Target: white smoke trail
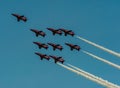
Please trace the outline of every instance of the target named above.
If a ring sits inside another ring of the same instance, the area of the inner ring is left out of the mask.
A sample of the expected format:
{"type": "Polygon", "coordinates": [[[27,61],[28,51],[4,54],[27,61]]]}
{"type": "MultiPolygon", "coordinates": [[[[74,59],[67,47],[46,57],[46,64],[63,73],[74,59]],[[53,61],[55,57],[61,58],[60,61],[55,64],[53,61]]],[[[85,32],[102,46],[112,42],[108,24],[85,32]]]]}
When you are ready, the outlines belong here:
{"type": "Polygon", "coordinates": [[[85,75],[86,75],[92,78],[93,79],[97,80],[97,84],[99,81],[100,84],[105,86],[109,88],[120,88],[120,86],[117,85],[110,82],[108,82],[108,81],[94,75],[82,70],[82,69],[76,67],[70,64],[66,64],[71,67],[84,74],[85,75]]]}
{"type": "Polygon", "coordinates": [[[96,47],[109,53],[118,57],[120,57],[120,54],[116,52],[106,48],[97,44],[90,41],[79,36],[76,36],[77,38],[83,41],[96,47]]]}
{"type": "Polygon", "coordinates": [[[78,74],[79,75],[83,76],[84,77],[97,83],[103,86],[108,87],[105,83],[101,82],[100,81],[93,78],[87,75],[82,72],[80,72],[76,70],[62,64],[59,63],[57,64],[73,72],[78,74]]]}
{"type": "Polygon", "coordinates": [[[86,51],[82,50],[82,52],[94,58],[103,62],[116,68],[120,70],[120,66],[109,61],[97,56],[86,51]]]}

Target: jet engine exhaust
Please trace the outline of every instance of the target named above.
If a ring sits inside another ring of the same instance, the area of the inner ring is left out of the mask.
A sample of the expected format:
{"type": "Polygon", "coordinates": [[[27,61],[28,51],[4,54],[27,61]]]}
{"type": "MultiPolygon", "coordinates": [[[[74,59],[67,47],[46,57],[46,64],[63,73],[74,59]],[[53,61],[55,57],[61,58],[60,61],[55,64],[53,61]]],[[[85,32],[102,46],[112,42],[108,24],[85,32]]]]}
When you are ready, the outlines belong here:
{"type": "Polygon", "coordinates": [[[120,58],[120,54],[116,52],[106,48],[97,44],[90,41],[79,36],[77,36],[75,37],[85,42],[98,48],[111,54],[120,58]]]}
{"type": "Polygon", "coordinates": [[[82,52],[94,58],[103,62],[107,64],[120,70],[120,66],[109,61],[97,56],[86,51],[82,50],[82,52]]]}
{"type": "Polygon", "coordinates": [[[69,70],[71,70],[72,72],[74,72],[94,82],[95,82],[102,85],[103,86],[107,87],[107,88],[120,88],[120,86],[117,85],[107,81],[108,81],[87,72],[70,64],[67,64],[68,66],[61,66],[69,70]],[[70,67],[67,67],[70,66],[70,67]],[[72,67],[72,68],[71,68],[72,67]]]}

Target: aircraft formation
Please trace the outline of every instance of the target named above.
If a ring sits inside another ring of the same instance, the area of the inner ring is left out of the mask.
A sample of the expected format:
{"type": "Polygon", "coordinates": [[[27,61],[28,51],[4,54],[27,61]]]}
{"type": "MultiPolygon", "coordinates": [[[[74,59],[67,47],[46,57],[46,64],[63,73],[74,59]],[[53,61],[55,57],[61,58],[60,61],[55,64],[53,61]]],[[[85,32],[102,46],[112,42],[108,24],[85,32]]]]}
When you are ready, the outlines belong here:
{"type": "MultiPolygon", "coordinates": [[[[99,80],[95,83],[98,83],[105,86],[107,85],[107,88],[109,85],[110,87],[111,88],[119,88],[120,88],[120,87],[119,87],[118,86],[109,82],[98,77],[92,76],[94,75],[87,73],[89,72],[82,71],[78,68],[69,64],[70,68],[69,66],[68,68],[65,64],[64,66],[63,64],[65,61],[63,57],[62,59],[62,56],[51,55],[45,54],[38,52],[33,53],[40,57],[41,60],[45,59],[49,61],[50,59],[54,60],[54,63],[58,63],[58,65],[59,65],[69,70],[78,74],[79,71],[79,74],[81,75],[80,71],[81,72],[82,72],[83,75],[82,76],[86,77],[87,78],[92,80],[92,81],[96,81],[97,79],[99,80]],[[74,68],[76,69],[71,69],[70,66],[71,67],[73,68],[74,68]],[[117,86],[117,87],[112,87],[110,86],[116,86],[117,86]],[[79,70],[78,72],[77,70],[79,69],[79,70]],[[88,74],[87,75],[87,76],[84,75],[88,74]],[[96,80],[93,80],[94,78],[96,80]],[[59,63],[61,63],[63,63],[61,64],[59,63]]],[[[104,59],[88,52],[80,49],[82,48],[79,45],[73,44],[67,42],[63,43],[68,47],[69,47],[71,51],[75,50],[80,51],[94,58],[103,62],[116,68],[120,69],[120,66],[104,59]]],[[[52,47],[53,51],[59,50],[62,51],[64,49],[62,45],[61,44],[53,43],[48,41],[47,43],[37,42],[39,41],[35,42],[34,40],[33,44],[37,45],[39,49],[43,49],[42,48],[47,50],[48,49],[50,48],[48,47],[52,47]]],[[[57,29],[53,28],[45,28],[49,31],[53,33],[52,34],[53,36],[58,35],[63,36],[61,35],[67,36],[69,35],[73,37],[76,34],[71,30],[69,30],[62,28],[57,29]]],[[[83,41],[100,49],[105,51],[118,57],[120,57],[120,53],[119,55],[118,53],[108,49],[95,43],[85,39],[79,36],[77,36],[77,38],[83,41]]],[[[45,38],[46,34],[46,33],[41,30],[35,29],[30,29],[31,32],[35,33],[35,36],[38,37],[40,36],[45,38]]],[[[17,18],[17,22],[24,21],[22,22],[26,22],[27,21],[27,17],[23,16],[25,15],[21,15],[15,14],[14,13],[12,14],[11,15],[17,18]]]]}
{"type": "MultiPolygon", "coordinates": [[[[74,36],[76,34],[71,30],[63,29],[59,29],[49,28],[45,28],[50,31],[51,31],[53,35],[57,35],[55,34],[62,35],[64,33],[65,36],[69,35],[74,36]]],[[[40,30],[34,29],[30,29],[31,31],[35,33],[36,37],[40,36],[39,35],[43,37],[47,36],[46,35],[45,32],[44,32],[40,30]]]]}
{"type": "MultiPolygon", "coordinates": [[[[50,45],[53,49],[54,52],[56,49],[57,49],[61,51],[63,50],[63,46],[62,45],[49,42],[48,41],[45,45],[45,43],[37,42],[33,42],[34,44],[38,46],[39,49],[43,48],[47,50],[49,47],[50,45]]],[[[61,56],[49,55],[44,54],[36,52],[34,53],[39,56],[42,61],[44,59],[49,60],[50,58],[54,60],[55,63],[59,62],[63,64],[65,61],[61,56]]],[[[60,35],[62,35],[63,30],[62,32],[63,29],[57,29],[51,28],[47,28],[48,30],[52,32],[53,36],[57,34],[60,35]]],[[[36,37],[40,36],[38,35],[45,37],[46,33],[40,30],[34,29],[30,29],[31,31],[35,33],[36,37]]],[[[69,46],[71,51],[75,50],[74,49],[79,51],[81,49],[79,45],[69,44],[71,43],[65,43],[66,46],[69,46]]],[[[68,35],[74,36],[74,32],[71,30],[65,30],[64,28],[65,33],[64,31],[66,37],[68,35]]]]}
{"type": "MultiPolygon", "coordinates": [[[[46,43],[37,42],[33,42],[33,44],[37,45],[40,50],[42,48],[47,50],[49,47],[50,45],[53,49],[54,52],[56,49],[57,49],[61,51],[63,50],[63,46],[59,44],[54,44],[56,43],[49,42],[45,44],[46,43]]],[[[61,28],[57,29],[53,28],[45,28],[49,31],[51,31],[53,36],[58,35],[62,36],[60,35],[64,34],[64,36],[68,36],[69,35],[73,37],[75,34],[72,30],[69,30],[61,28]]],[[[53,59],[55,63],[59,62],[63,64],[65,61],[61,56],[49,55],[44,54],[37,52],[34,53],[39,56],[41,60],[45,59],[48,60],[53,59]]],[[[45,37],[46,35],[46,33],[41,30],[34,29],[30,29],[30,31],[31,31],[36,34],[34,35],[37,37],[42,36],[40,37],[45,37]]],[[[25,15],[14,14],[15,13],[11,14],[12,16],[16,17],[18,22],[21,21],[27,22],[25,21],[27,21],[27,17],[23,16],[25,15]]],[[[74,49],[79,51],[81,49],[79,45],[75,45],[70,43],[65,43],[66,46],[69,46],[71,51],[75,50],[74,49]]]]}

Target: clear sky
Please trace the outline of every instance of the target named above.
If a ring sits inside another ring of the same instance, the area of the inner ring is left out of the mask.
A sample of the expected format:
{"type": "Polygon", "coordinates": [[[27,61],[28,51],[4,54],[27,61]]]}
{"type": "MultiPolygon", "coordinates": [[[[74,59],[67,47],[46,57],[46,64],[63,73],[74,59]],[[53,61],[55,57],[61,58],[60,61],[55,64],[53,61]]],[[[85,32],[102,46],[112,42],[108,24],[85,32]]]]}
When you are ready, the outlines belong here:
{"type": "Polygon", "coordinates": [[[68,36],[68,37],[56,35],[57,36],[52,36],[51,32],[46,29],[48,27],[69,29],[74,31],[76,35],[82,36],[82,37],[115,51],[120,53],[120,39],[119,41],[120,35],[120,0],[16,0],[12,1],[8,0],[1,0],[0,5],[0,9],[1,13],[0,14],[1,25],[0,34],[0,88],[57,88],[104,88],[104,87],[83,77],[69,71],[61,67],[56,64],[54,64],[53,60],[48,61],[46,60],[41,61],[38,56],[35,55],[34,52],[38,52],[43,53],[50,55],[54,55],[61,56],[65,59],[66,63],[69,63],[78,67],[84,70],[116,84],[120,85],[120,70],[112,67],[100,61],[96,60],[80,51],[70,51],[69,47],[65,47],[64,43],[67,42],[80,45],[82,49],[104,58],[119,65],[120,65],[120,58],[114,56],[101,50],[94,47],[74,37],[68,36]],[[50,42],[56,43],[60,43],[64,48],[62,52],[58,51],[60,50],[53,51],[51,47],[47,50],[42,49],[40,50],[37,46],[32,43],[33,41],[37,41],[45,43],[50,42]],[[44,38],[40,37],[37,38],[29,29],[31,28],[38,29],[44,31],[48,35],[44,38]],[[11,13],[17,13],[21,15],[25,15],[28,19],[27,23],[21,22],[17,22],[15,17],[12,16],[11,13]]]}

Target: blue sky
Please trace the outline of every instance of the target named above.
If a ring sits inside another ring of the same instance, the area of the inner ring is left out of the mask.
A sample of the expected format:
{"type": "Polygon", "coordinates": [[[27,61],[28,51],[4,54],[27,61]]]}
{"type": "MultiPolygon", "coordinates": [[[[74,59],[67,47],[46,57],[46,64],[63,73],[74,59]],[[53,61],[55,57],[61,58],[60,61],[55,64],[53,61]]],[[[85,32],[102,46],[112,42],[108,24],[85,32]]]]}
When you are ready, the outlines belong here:
{"type": "Polygon", "coordinates": [[[120,65],[120,58],[116,57],[94,47],[74,37],[69,36],[67,37],[57,35],[53,37],[51,33],[45,29],[48,27],[59,28],[63,28],[72,30],[78,35],[89,40],[94,42],[120,53],[120,43],[119,39],[120,27],[119,22],[120,24],[120,1],[118,0],[60,0],[33,0],[29,1],[21,0],[11,1],[5,0],[1,0],[0,7],[1,11],[1,15],[0,17],[1,21],[0,44],[0,87],[3,88],[43,88],[83,88],[104,88],[104,87],[85,78],[69,71],[61,67],[56,64],[54,64],[53,60],[48,61],[46,60],[41,61],[38,56],[35,55],[34,52],[38,52],[45,53],[49,55],[53,55],[62,56],[66,61],[66,62],[76,66],[84,70],[116,84],[120,85],[119,77],[120,72],[119,70],[108,65],[100,61],[98,61],[81,52],[75,51],[70,51],[69,48],[64,45],[65,42],[67,42],[80,45],[83,50],[86,50],[94,54],[102,57],[110,61],[120,65]],[[49,42],[58,43],[64,46],[64,49],[61,53],[59,50],[53,51],[51,47],[47,50],[41,49],[40,51],[37,46],[32,43],[33,41],[37,41],[45,43],[49,42]],[[44,38],[40,37],[37,38],[29,29],[31,28],[38,29],[44,31],[48,35],[44,38]],[[25,22],[17,22],[15,18],[10,13],[16,13],[24,15],[28,18],[28,22],[24,23],[25,22]]]}

